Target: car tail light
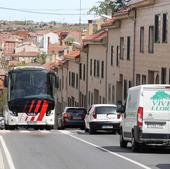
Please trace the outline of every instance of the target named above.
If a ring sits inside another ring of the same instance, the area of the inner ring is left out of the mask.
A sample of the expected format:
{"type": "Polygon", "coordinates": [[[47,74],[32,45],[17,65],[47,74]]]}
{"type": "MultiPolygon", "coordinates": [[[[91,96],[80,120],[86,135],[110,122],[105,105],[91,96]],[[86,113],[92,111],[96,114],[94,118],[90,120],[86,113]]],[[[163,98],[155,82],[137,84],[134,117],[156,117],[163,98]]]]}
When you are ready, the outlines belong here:
{"type": "Polygon", "coordinates": [[[138,107],[137,114],[137,125],[140,127],[144,126],[143,125],[143,107],[138,107]]]}
{"type": "Polygon", "coordinates": [[[96,115],[95,109],[93,113],[93,118],[96,119],[97,117],[97,113],[96,115]]]}
{"type": "Polygon", "coordinates": [[[68,113],[64,113],[63,117],[66,118],[70,118],[72,116],[68,113]]]}
{"type": "Polygon", "coordinates": [[[117,114],[117,119],[120,119],[121,115],[122,114],[117,114]]]}

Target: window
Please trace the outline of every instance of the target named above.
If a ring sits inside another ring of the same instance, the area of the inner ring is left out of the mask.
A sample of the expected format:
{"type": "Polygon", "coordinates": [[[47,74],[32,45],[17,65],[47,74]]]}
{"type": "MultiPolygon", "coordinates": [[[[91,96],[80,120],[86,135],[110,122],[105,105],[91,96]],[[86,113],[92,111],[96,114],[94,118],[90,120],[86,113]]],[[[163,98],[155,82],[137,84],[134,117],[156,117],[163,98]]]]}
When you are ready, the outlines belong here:
{"type": "Polygon", "coordinates": [[[127,80],[124,80],[124,100],[126,100],[127,96],[127,80]]]}
{"type": "Polygon", "coordinates": [[[92,76],[92,59],[90,59],[90,76],[92,76]]]}
{"type": "Polygon", "coordinates": [[[142,75],[142,84],[146,84],[146,75],[142,75]]]}
{"type": "Polygon", "coordinates": [[[93,93],[91,93],[91,106],[93,103],[93,93]]]}
{"type": "Polygon", "coordinates": [[[129,88],[133,87],[132,86],[132,81],[129,81],[129,88]]]}
{"type": "Polygon", "coordinates": [[[113,85],[112,87],[112,103],[114,103],[115,91],[115,89],[113,85]]]}
{"type": "Polygon", "coordinates": [[[120,40],[120,59],[123,60],[124,58],[124,37],[121,37],[120,40]]]}
{"type": "Polygon", "coordinates": [[[71,84],[71,72],[69,72],[69,87],[71,84]]]}
{"type": "Polygon", "coordinates": [[[102,61],[101,66],[101,77],[104,78],[104,61],[102,61]]]}
{"type": "Polygon", "coordinates": [[[82,64],[80,62],[79,67],[79,76],[81,80],[82,78],[82,64]]]}
{"type": "Polygon", "coordinates": [[[89,90],[88,94],[89,92],[89,100],[88,98],[89,102],[88,102],[90,106],[91,102],[91,94],[89,90]]]}
{"type": "Polygon", "coordinates": [[[167,72],[166,68],[161,68],[161,84],[166,84],[166,70],[167,72]]]}
{"type": "Polygon", "coordinates": [[[83,80],[85,80],[85,73],[86,75],[85,70],[85,63],[83,66],[83,80]]]}
{"type": "Polygon", "coordinates": [[[167,43],[168,27],[168,16],[165,12],[163,15],[162,31],[162,41],[163,43],[167,43]]]}
{"type": "Polygon", "coordinates": [[[127,60],[130,60],[130,54],[131,40],[129,35],[127,38],[127,60]]]}
{"type": "Polygon", "coordinates": [[[140,85],[140,74],[136,74],[136,85],[140,85]]]}
{"type": "Polygon", "coordinates": [[[76,87],[78,90],[78,74],[76,74],[76,87]]]}
{"type": "Polygon", "coordinates": [[[97,77],[100,77],[100,63],[98,59],[97,62],[97,77]]]}
{"type": "Polygon", "coordinates": [[[148,51],[149,53],[153,53],[154,51],[154,27],[153,26],[149,26],[149,38],[148,47],[148,51]]]}
{"type": "Polygon", "coordinates": [[[109,84],[108,89],[108,100],[110,103],[111,99],[111,84],[109,84]]]}
{"type": "Polygon", "coordinates": [[[155,43],[159,43],[160,41],[160,14],[156,15],[155,16],[155,43]]]}
{"type": "Polygon", "coordinates": [[[111,47],[111,65],[113,65],[113,51],[114,47],[112,45],[111,47]]]}
{"type": "Polygon", "coordinates": [[[71,81],[72,87],[75,87],[75,73],[72,72],[72,83],[71,81]]]}
{"type": "Polygon", "coordinates": [[[141,27],[140,30],[140,52],[143,53],[144,53],[144,27],[141,27]]]}
{"type": "Polygon", "coordinates": [[[94,60],[94,78],[96,75],[96,60],[94,60]]]}
{"type": "Polygon", "coordinates": [[[119,64],[119,46],[117,46],[116,53],[116,65],[118,68],[119,64]]]}

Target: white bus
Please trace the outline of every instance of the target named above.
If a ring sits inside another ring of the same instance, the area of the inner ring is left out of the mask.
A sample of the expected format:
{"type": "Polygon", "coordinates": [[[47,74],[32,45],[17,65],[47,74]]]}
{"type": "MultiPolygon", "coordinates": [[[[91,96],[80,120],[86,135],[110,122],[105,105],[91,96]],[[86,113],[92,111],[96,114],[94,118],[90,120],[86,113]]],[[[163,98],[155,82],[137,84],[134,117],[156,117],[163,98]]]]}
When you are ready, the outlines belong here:
{"type": "Polygon", "coordinates": [[[36,129],[40,128],[52,129],[55,124],[55,116],[56,104],[55,104],[58,85],[58,78],[55,72],[44,68],[39,66],[25,66],[21,67],[17,67],[9,71],[5,77],[4,84],[6,88],[5,96],[3,100],[3,113],[5,120],[5,129],[14,129],[19,126],[27,126],[25,127],[31,126],[36,129]]]}

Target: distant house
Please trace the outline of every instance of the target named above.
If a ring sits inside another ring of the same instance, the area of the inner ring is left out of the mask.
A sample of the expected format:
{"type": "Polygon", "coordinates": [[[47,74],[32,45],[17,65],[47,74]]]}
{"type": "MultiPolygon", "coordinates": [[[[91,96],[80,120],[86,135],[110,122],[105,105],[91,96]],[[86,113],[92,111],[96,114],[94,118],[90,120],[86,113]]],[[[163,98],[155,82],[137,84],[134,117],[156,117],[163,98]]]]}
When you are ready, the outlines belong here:
{"type": "Polygon", "coordinates": [[[43,32],[37,33],[37,41],[39,45],[40,50],[45,53],[48,54],[49,47],[49,43],[54,45],[55,43],[56,45],[59,44],[59,36],[55,33],[51,32],[47,31],[49,32],[43,32]]]}

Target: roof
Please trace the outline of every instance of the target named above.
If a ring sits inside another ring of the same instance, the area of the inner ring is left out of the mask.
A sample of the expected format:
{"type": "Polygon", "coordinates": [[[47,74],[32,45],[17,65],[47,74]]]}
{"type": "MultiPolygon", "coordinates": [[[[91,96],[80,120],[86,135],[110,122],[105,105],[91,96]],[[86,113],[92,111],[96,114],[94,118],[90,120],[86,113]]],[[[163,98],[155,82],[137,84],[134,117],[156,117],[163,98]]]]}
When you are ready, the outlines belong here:
{"type": "Polygon", "coordinates": [[[112,17],[114,18],[108,19],[106,20],[105,23],[102,24],[102,26],[111,26],[114,22],[115,20],[116,22],[116,17],[112,17]]]}
{"type": "Polygon", "coordinates": [[[78,50],[73,50],[75,51],[71,51],[65,55],[66,59],[67,57],[70,58],[76,58],[80,57],[80,51],[78,50]]]}
{"type": "Polygon", "coordinates": [[[50,70],[54,69],[54,67],[55,69],[57,65],[58,67],[58,61],[54,61],[54,62],[47,63],[43,65],[42,66],[47,69],[50,70]]]}
{"type": "Polygon", "coordinates": [[[83,41],[90,41],[97,42],[102,40],[107,37],[107,31],[101,31],[97,33],[89,36],[84,39],[83,41]]]}
{"type": "Polygon", "coordinates": [[[53,53],[57,54],[58,53],[61,51],[63,51],[66,47],[67,46],[59,45],[57,44],[59,43],[51,44],[52,43],[49,44],[48,53],[52,54],[53,53]]]}

